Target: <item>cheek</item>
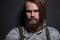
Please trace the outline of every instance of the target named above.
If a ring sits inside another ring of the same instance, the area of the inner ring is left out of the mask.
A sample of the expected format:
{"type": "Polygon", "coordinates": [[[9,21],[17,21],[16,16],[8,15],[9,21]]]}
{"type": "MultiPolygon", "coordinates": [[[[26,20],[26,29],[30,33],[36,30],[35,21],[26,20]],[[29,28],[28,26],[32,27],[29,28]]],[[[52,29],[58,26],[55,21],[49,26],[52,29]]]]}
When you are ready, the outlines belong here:
{"type": "Polygon", "coordinates": [[[35,14],[35,18],[39,19],[40,17],[39,18],[40,14],[39,13],[37,14],[35,14]]]}
{"type": "Polygon", "coordinates": [[[29,20],[31,15],[30,13],[26,13],[26,16],[29,20]]]}

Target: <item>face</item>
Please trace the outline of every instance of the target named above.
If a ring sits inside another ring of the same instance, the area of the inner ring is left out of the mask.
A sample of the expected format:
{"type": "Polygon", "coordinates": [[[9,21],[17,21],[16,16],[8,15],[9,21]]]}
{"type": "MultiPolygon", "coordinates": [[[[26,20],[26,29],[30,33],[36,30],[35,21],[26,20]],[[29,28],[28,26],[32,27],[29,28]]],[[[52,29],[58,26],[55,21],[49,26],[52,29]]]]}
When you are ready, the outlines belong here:
{"type": "Polygon", "coordinates": [[[38,6],[34,3],[30,2],[26,2],[26,11],[27,23],[30,28],[34,28],[32,27],[36,28],[34,27],[39,23],[40,13],[39,15],[39,10],[38,6]]]}
{"type": "Polygon", "coordinates": [[[26,13],[27,19],[30,19],[29,23],[33,24],[37,23],[37,20],[39,20],[39,9],[37,5],[31,2],[26,2],[26,13]]]}

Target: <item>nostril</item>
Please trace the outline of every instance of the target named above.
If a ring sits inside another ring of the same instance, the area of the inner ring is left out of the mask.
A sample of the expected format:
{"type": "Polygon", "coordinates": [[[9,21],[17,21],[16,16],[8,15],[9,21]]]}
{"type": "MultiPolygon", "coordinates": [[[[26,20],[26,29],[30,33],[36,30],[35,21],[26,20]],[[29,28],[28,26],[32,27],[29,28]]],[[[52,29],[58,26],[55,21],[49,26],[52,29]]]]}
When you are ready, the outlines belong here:
{"type": "Polygon", "coordinates": [[[31,16],[31,18],[34,18],[34,16],[31,16]]]}

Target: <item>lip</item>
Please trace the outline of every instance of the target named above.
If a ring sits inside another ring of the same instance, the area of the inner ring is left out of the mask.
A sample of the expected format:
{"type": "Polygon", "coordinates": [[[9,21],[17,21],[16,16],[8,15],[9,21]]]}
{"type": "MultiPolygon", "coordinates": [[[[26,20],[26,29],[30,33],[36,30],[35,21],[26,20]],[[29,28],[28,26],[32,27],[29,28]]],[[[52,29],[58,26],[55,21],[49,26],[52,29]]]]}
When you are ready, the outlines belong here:
{"type": "Polygon", "coordinates": [[[32,19],[30,20],[34,20],[36,19],[32,19]]]}
{"type": "Polygon", "coordinates": [[[37,21],[33,19],[29,21],[34,22],[37,21]]]}

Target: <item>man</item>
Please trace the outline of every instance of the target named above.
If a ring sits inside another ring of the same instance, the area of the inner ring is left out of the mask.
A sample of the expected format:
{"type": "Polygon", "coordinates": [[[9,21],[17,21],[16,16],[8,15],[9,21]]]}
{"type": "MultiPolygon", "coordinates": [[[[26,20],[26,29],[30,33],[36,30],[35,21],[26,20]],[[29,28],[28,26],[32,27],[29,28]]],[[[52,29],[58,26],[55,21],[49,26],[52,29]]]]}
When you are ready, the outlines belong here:
{"type": "Polygon", "coordinates": [[[25,16],[22,18],[22,26],[19,30],[19,28],[15,28],[10,31],[7,35],[5,39],[6,40],[24,40],[22,39],[27,40],[60,40],[60,36],[58,31],[54,28],[50,27],[47,27],[45,21],[46,23],[46,9],[45,0],[25,0],[25,6],[24,13],[21,15],[25,16]]]}

